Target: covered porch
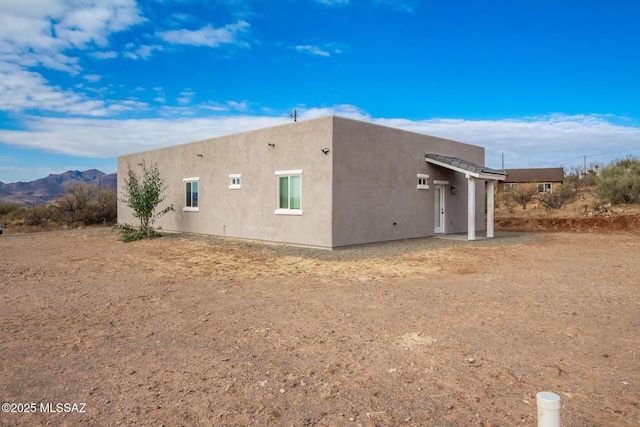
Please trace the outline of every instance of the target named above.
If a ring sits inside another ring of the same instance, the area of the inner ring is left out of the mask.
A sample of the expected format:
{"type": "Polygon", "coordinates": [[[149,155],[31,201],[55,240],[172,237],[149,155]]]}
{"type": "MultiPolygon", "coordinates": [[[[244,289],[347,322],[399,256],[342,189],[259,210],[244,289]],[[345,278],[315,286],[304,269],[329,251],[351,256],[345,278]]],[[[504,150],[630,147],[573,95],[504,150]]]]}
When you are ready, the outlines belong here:
{"type": "Polygon", "coordinates": [[[486,227],[486,238],[494,238],[494,220],[495,204],[494,200],[495,190],[495,182],[504,181],[508,173],[478,165],[458,158],[428,153],[425,153],[425,162],[442,167],[463,174],[467,180],[467,197],[468,207],[467,218],[468,222],[467,231],[467,240],[473,241],[476,240],[476,181],[480,180],[487,183],[486,194],[486,206],[487,210],[486,227]]]}

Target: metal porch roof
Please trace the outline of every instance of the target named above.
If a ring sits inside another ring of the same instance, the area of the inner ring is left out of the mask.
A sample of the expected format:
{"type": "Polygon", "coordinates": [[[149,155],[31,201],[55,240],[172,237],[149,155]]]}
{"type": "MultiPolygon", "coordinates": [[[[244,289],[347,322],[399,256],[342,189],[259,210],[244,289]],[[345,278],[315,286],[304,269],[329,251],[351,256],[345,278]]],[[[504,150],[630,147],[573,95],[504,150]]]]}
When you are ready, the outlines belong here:
{"type": "Polygon", "coordinates": [[[454,157],[434,154],[429,153],[425,153],[425,161],[448,169],[463,173],[479,179],[499,181],[504,181],[508,173],[505,172],[478,165],[474,163],[454,157]]]}

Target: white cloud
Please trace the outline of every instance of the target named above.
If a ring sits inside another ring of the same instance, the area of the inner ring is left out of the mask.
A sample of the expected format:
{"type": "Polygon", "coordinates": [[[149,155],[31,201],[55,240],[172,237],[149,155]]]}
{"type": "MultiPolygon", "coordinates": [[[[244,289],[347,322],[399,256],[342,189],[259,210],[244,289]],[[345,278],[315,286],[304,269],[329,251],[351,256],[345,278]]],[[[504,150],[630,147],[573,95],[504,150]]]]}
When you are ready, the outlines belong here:
{"type": "Polygon", "coordinates": [[[210,24],[198,30],[186,30],[186,29],[166,31],[157,33],[157,36],[166,41],[173,44],[178,44],[198,46],[218,47],[222,44],[230,44],[246,46],[246,42],[241,41],[241,35],[247,31],[250,26],[247,22],[242,20],[234,24],[230,24],[220,28],[213,28],[210,24]]]}
{"type": "Polygon", "coordinates": [[[300,52],[305,52],[310,54],[319,56],[328,57],[332,54],[340,54],[344,52],[342,48],[336,47],[336,44],[332,43],[325,43],[320,46],[314,45],[298,45],[292,48],[300,52]]]}
{"type": "MultiPolygon", "coordinates": [[[[485,147],[487,166],[501,168],[501,153],[505,152],[505,164],[507,168],[562,166],[581,166],[585,154],[588,161],[605,163],[629,154],[640,155],[640,128],[618,123],[618,118],[593,115],[568,116],[559,114],[546,116],[499,120],[433,119],[413,120],[393,118],[374,118],[355,106],[349,104],[320,108],[298,108],[298,120],[305,120],[328,115],[336,115],[455,140],[485,147]]],[[[90,157],[111,158],[127,153],[151,149],[290,122],[288,117],[233,115],[204,118],[184,117],[195,112],[193,108],[167,107],[167,118],[131,120],[114,120],[90,118],[58,119],[44,119],[33,117],[23,122],[24,131],[0,130],[0,142],[39,150],[90,157]]],[[[128,100],[120,105],[102,108],[145,108],[146,104],[128,100]]],[[[232,106],[241,106],[247,101],[237,102],[229,101],[216,107],[231,110],[232,106]]],[[[209,105],[212,111],[217,105],[209,105]]]]}
{"type": "MultiPolygon", "coordinates": [[[[132,59],[136,60],[141,59],[145,60],[150,58],[154,51],[163,51],[164,47],[160,45],[140,45],[136,50],[132,51],[123,52],[123,56],[132,59]]],[[[132,48],[135,46],[129,42],[126,47],[132,48]]]]}
{"type": "Polygon", "coordinates": [[[588,161],[607,162],[627,154],[640,154],[640,147],[637,143],[640,138],[640,128],[613,123],[614,118],[598,115],[573,115],[553,114],[553,115],[501,120],[483,120],[439,119],[416,121],[401,119],[377,119],[372,122],[477,145],[485,147],[485,162],[489,167],[501,168],[501,156],[504,152],[506,168],[569,166],[582,165],[583,155],[587,156],[588,161]]]}
{"type": "Polygon", "coordinates": [[[191,103],[192,99],[195,94],[196,93],[188,89],[187,89],[180,92],[180,96],[175,100],[181,105],[185,105],[191,103]]]}
{"type": "Polygon", "coordinates": [[[96,58],[97,59],[110,59],[117,58],[118,56],[118,52],[114,51],[107,51],[105,52],[94,52],[88,53],[88,55],[96,58]]]}
{"type": "Polygon", "coordinates": [[[88,74],[83,76],[84,79],[89,81],[90,82],[97,82],[102,79],[100,75],[92,74],[88,74]]]}
{"type": "Polygon", "coordinates": [[[4,0],[0,5],[0,53],[4,55],[15,55],[23,59],[18,63],[23,65],[27,62],[32,61],[45,67],[66,71],[75,69],[77,62],[74,57],[63,55],[66,49],[86,49],[91,45],[106,46],[110,34],[143,22],[144,18],[141,16],[135,0],[112,0],[108,2],[97,0],[85,0],[81,2],[72,0],[50,0],[44,1],[24,0],[4,0]]]}
{"type": "Polygon", "coordinates": [[[237,111],[244,112],[249,109],[249,101],[243,101],[239,102],[235,101],[227,101],[226,103],[222,104],[215,102],[210,101],[205,104],[201,104],[197,106],[197,108],[214,111],[237,111]]]}
{"type": "Polygon", "coordinates": [[[297,45],[299,46],[295,46],[295,49],[302,52],[307,52],[311,54],[320,56],[329,57],[330,53],[319,48],[320,47],[309,45],[297,45]]]}
{"type": "Polygon", "coordinates": [[[43,151],[89,157],[106,158],[115,157],[123,154],[151,149],[249,130],[277,125],[288,121],[289,119],[274,117],[234,116],[211,118],[118,120],[70,119],[50,119],[42,120],[33,116],[33,121],[26,121],[27,131],[0,130],[0,142],[27,148],[38,149],[43,151]]]}
{"type": "Polygon", "coordinates": [[[249,105],[247,101],[238,102],[234,101],[228,101],[227,104],[228,105],[234,110],[239,111],[247,111],[249,107],[249,105]]]}
{"type": "Polygon", "coordinates": [[[351,0],[315,0],[319,3],[328,6],[345,6],[351,4],[351,0]]]}
{"type": "MultiPolygon", "coordinates": [[[[38,109],[42,111],[88,116],[104,116],[133,106],[118,102],[107,105],[103,100],[92,100],[83,94],[79,94],[52,85],[37,72],[30,70],[37,67],[43,67],[77,76],[82,70],[77,50],[90,50],[107,47],[109,35],[145,21],[134,0],[111,0],[107,2],[99,0],[3,0],[0,4],[0,79],[6,86],[0,88],[0,110],[18,112],[38,109]]],[[[100,59],[118,57],[115,51],[98,51],[88,53],[95,58],[100,59]]],[[[95,74],[88,74],[83,78],[94,83],[101,78],[95,74]]]]}
{"type": "MultiPolygon", "coordinates": [[[[132,105],[130,101],[121,101],[117,100],[106,102],[101,99],[91,99],[86,95],[63,89],[57,86],[50,86],[46,80],[38,73],[25,70],[17,65],[0,62],[0,75],[3,83],[0,87],[0,111],[8,111],[18,113],[31,110],[35,110],[73,115],[103,117],[123,111],[130,111],[138,107],[144,107],[140,104],[132,105]]],[[[88,74],[88,80],[98,78],[88,74]]]]}

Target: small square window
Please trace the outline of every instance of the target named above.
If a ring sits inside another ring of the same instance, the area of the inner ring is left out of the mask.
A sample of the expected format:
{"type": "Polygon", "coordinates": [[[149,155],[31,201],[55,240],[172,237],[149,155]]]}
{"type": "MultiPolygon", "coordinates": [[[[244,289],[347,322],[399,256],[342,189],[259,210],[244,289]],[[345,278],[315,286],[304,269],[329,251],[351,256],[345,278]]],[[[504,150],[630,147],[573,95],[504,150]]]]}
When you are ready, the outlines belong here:
{"type": "Polygon", "coordinates": [[[429,189],[428,182],[429,175],[425,174],[417,174],[417,189],[429,189]]]}
{"type": "Polygon", "coordinates": [[[229,176],[230,182],[229,189],[240,189],[241,187],[241,174],[230,174],[229,176]]]}

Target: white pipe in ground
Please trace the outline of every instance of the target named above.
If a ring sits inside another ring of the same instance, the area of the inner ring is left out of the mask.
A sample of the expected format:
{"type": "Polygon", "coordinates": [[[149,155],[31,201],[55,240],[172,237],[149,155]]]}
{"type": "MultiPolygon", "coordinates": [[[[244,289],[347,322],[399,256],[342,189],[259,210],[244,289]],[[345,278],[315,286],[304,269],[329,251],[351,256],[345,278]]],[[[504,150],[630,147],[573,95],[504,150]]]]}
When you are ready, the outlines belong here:
{"type": "Polygon", "coordinates": [[[561,403],[560,398],[557,394],[549,392],[539,392],[536,397],[537,399],[538,427],[560,427],[560,413],[561,403]]]}

